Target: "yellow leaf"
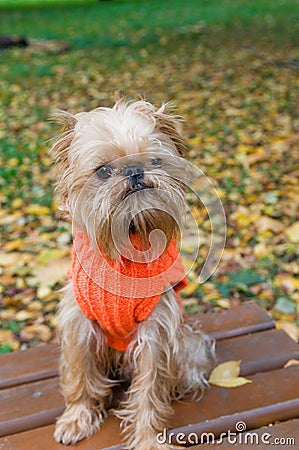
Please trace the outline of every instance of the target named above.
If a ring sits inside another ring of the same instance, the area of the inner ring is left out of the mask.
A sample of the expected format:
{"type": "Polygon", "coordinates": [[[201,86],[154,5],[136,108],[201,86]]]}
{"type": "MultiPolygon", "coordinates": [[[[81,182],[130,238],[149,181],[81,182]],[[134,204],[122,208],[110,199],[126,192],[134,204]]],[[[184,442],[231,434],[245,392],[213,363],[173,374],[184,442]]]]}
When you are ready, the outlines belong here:
{"type": "Polygon", "coordinates": [[[20,165],[19,160],[17,158],[13,157],[11,158],[7,161],[7,165],[12,168],[14,168],[20,165]]]}
{"type": "Polygon", "coordinates": [[[199,285],[199,283],[197,282],[190,282],[184,289],[184,293],[186,296],[190,296],[191,295],[198,289],[199,285]]]}
{"type": "Polygon", "coordinates": [[[215,367],[211,373],[209,380],[209,383],[217,386],[224,387],[235,387],[243,385],[252,382],[252,381],[242,377],[239,377],[240,371],[240,365],[241,361],[227,361],[215,367]]]}
{"type": "Polygon", "coordinates": [[[222,298],[217,300],[217,305],[224,309],[229,309],[231,306],[230,300],[226,298],[222,298]]]}
{"type": "Polygon", "coordinates": [[[44,206],[36,204],[34,204],[27,206],[25,209],[25,213],[38,216],[44,216],[50,214],[51,211],[49,207],[44,206]]]}
{"type": "Polygon", "coordinates": [[[0,343],[8,342],[10,340],[14,337],[14,335],[12,331],[3,329],[0,329],[0,343]]]}
{"type": "Polygon", "coordinates": [[[298,342],[299,340],[299,328],[293,323],[287,321],[281,320],[280,320],[276,322],[276,328],[278,329],[282,329],[296,342],[298,342]]]}
{"type": "Polygon", "coordinates": [[[212,384],[221,387],[231,388],[241,386],[250,383],[252,383],[252,381],[243,377],[238,377],[234,378],[226,380],[214,380],[213,382],[209,382],[212,384]]]}
{"type": "Polygon", "coordinates": [[[212,371],[210,377],[210,382],[214,379],[229,379],[233,377],[238,377],[240,373],[240,365],[241,361],[228,361],[223,363],[222,363],[215,367],[212,371]]]}
{"type": "Polygon", "coordinates": [[[254,253],[257,258],[261,258],[265,256],[269,255],[269,248],[263,243],[258,243],[258,244],[254,246],[254,253]]]}
{"type": "Polygon", "coordinates": [[[22,239],[18,239],[16,240],[7,242],[7,243],[4,248],[5,248],[5,250],[10,252],[11,251],[16,250],[23,246],[24,245],[24,241],[22,239]]]}
{"type": "Polygon", "coordinates": [[[59,257],[63,257],[64,256],[60,249],[54,248],[56,249],[45,249],[40,252],[37,258],[37,261],[41,264],[45,264],[54,259],[59,259],[59,257]]]}
{"type": "Polygon", "coordinates": [[[293,224],[285,230],[285,233],[290,241],[293,243],[298,243],[299,241],[299,221],[293,224]]]}
{"type": "Polygon", "coordinates": [[[294,291],[299,289],[299,279],[297,279],[286,273],[284,273],[277,275],[274,279],[274,286],[277,287],[282,287],[288,291],[294,291]]]}
{"type": "Polygon", "coordinates": [[[18,209],[23,206],[24,201],[22,201],[24,200],[20,198],[16,198],[12,201],[11,205],[13,209],[18,209]]]}

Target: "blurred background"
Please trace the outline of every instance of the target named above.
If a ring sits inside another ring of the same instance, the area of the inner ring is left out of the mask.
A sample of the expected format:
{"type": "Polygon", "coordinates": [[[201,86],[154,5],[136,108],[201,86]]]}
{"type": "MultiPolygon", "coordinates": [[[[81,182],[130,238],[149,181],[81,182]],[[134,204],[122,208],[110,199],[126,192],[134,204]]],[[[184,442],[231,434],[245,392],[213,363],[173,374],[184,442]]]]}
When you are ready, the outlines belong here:
{"type": "MultiPolygon", "coordinates": [[[[184,294],[184,305],[187,313],[230,307],[254,299],[264,306],[277,321],[277,327],[284,328],[294,340],[298,340],[299,283],[298,250],[299,237],[298,136],[299,3],[295,0],[148,0],[64,0],[0,0],[0,157],[0,231],[0,352],[7,352],[55,340],[55,311],[59,298],[58,289],[64,284],[69,263],[71,236],[70,226],[57,212],[58,202],[54,193],[55,179],[49,151],[51,144],[48,140],[58,133],[58,128],[47,120],[55,107],[74,113],[100,106],[112,106],[115,90],[135,99],[140,95],[159,106],[163,101],[172,100],[183,119],[189,160],[203,170],[214,183],[223,202],[227,218],[228,231],[225,252],[216,273],[203,285],[199,284],[198,274],[209,250],[204,239],[196,262],[189,274],[190,283],[184,294]]],[[[208,234],[210,226],[207,213],[202,205],[193,205],[200,229],[208,234]]],[[[183,251],[183,261],[188,269],[192,248],[183,251]]]]}

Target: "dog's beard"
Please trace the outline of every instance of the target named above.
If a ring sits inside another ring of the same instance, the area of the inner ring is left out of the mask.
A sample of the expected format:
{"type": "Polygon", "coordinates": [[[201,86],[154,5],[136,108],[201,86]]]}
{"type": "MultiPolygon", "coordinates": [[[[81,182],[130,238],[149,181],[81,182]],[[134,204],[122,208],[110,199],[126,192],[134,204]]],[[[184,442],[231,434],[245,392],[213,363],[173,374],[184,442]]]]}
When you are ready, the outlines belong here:
{"type": "Polygon", "coordinates": [[[99,246],[102,252],[110,259],[115,259],[122,255],[128,255],[125,250],[130,246],[136,244],[136,237],[139,251],[148,251],[153,245],[157,248],[151,250],[157,255],[167,247],[172,239],[180,237],[181,223],[185,208],[185,200],[182,188],[177,180],[160,171],[160,174],[145,173],[141,190],[131,188],[129,180],[122,177],[111,178],[99,186],[98,180],[90,180],[81,191],[77,199],[74,214],[74,221],[85,229],[94,247],[99,246]],[[152,234],[155,230],[160,232],[152,234]]]}

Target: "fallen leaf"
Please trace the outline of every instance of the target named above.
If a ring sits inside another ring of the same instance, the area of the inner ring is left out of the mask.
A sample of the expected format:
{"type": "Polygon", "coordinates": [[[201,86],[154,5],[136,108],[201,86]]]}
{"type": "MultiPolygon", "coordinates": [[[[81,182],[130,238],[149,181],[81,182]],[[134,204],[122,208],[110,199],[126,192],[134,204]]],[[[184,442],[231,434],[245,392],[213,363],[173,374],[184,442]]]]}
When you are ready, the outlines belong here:
{"type": "Polygon", "coordinates": [[[10,253],[0,251],[0,266],[6,267],[13,266],[20,260],[20,254],[16,252],[10,253]]]}
{"type": "Polygon", "coordinates": [[[52,335],[52,333],[49,327],[44,324],[41,324],[37,325],[30,325],[23,328],[20,332],[20,336],[25,340],[31,340],[35,338],[36,337],[43,342],[47,342],[51,339],[52,335]]]}
{"type": "Polygon", "coordinates": [[[292,292],[296,290],[299,290],[299,279],[291,276],[290,274],[286,273],[281,273],[283,274],[279,274],[273,279],[274,286],[278,287],[282,287],[288,291],[292,292]]]}
{"type": "Polygon", "coordinates": [[[299,340],[299,329],[296,324],[286,321],[282,320],[278,320],[276,323],[276,328],[284,330],[295,342],[298,342],[299,340]]]}
{"type": "Polygon", "coordinates": [[[186,296],[190,296],[197,290],[200,285],[198,282],[190,282],[184,289],[184,291],[183,291],[186,296]]]}
{"type": "Polygon", "coordinates": [[[275,219],[273,219],[267,216],[263,216],[256,222],[256,226],[259,232],[262,233],[269,230],[275,233],[281,233],[284,229],[284,224],[279,221],[275,219]]]}
{"type": "Polygon", "coordinates": [[[286,368],[294,366],[298,366],[299,364],[299,360],[292,359],[288,361],[287,361],[284,366],[284,368],[286,368]]]}
{"type": "Polygon", "coordinates": [[[243,377],[235,377],[237,378],[227,379],[216,379],[212,381],[209,383],[219,387],[232,388],[237,387],[250,383],[252,383],[252,381],[243,377]]]}
{"type": "Polygon", "coordinates": [[[23,246],[24,246],[24,241],[21,239],[16,239],[18,240],[10,241],[4,246],[4,249],[8,252],[10,252],[19,249],[23,246]]]}
{"type": "Polygon", "coordinates": [[[217,303],[217,305],[224,309],[229,309],[231,307],[231,303],[229,299],[225,298],[220,298],[222,299],[218,299],[216,303],[217,303]]]}
{"type": "Polygon", "coordinates": [[[37,317],[37,313],[32,311],[25,310],[21,310],[17,312],[15,316],[15,320],[20,321],[24,321],[37,317]]]}
{"type": "Polygon", "coordinates": [[[293,224],[285,230],[285,233],[289,240],[293,243],[298,243],[299,241],[299,221],[293,224]]]}
{"type": "Polygon", "coordinates": [[[66,279],[68,270],[70,266],[70,258],[64,258],[62,259],[54,259],[49,261],[47,265],[40,265],[34,268],[34,275],[30,278],[31,282],[35,284],[39,284],[38,295],[43,297],[47,296],[50,292],[50,288],[57,283],[61,281],[66,279]]]}
{"type": "Polygon", "coordinates": [[[25,213],[37,216],[45,216],[50,214],[51,210],[49,207],[36,204],[32,204],[34,205],[30,205],[25,208],[25,213]]]}
{"type": "Polygon", "coordinates": [[[241,386],[248,383],[252,383],[252,381],[243,377],[239,377],[240,371],[240,365],[241,361],[227,361],[215,367],[212,371],[209,379],[209,383],[221,387],[226,387],[228,388],[241,386]]]}
{"type": "Polygon", "coordinates": [[[39,264],[45,265],[51,261],[56,259],[58,261],[65,257],[66,251],[63,249],[58,248],[54,248],[52,249],[43,249],[39,254],[37,260],[39,264]]]}
{"type": "Polygon", "coordinates": [[[13,338],[14,336],[13,332],[11,330],[1,329],[0,330],[0,342],[1,344],[5,342],[7,342],[13,338]]]}

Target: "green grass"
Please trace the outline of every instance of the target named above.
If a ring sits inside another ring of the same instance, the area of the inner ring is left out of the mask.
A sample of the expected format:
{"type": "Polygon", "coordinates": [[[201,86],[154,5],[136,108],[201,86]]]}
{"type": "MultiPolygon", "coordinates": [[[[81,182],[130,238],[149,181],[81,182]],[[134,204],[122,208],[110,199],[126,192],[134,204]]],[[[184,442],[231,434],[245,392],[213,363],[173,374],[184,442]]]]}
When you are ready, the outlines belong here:
{"type": "Polygon", "coordinates": [[[170,31],[186,32],[183,27],[198,26],[220,26],[228,28],[232,26],[242,28],[253,25],[256,31],[269,28],[280,30],[280,38],[287,39],[293,35],[294,39],[298,30],[299,4],[294,0],[272,2],[268,0],[261,0],[257,1],[245,0],[232,1],[228,0],[175,0],[171,1],[151,0],[136,0],[103,2],[87,1],[82,6],[82,1],[56,1],[52,0],[40,1],[21,0],[13,1],[0,0],[1,15],[0,20],[2,34],[14,33],[37,38],[66,38],[79,45],[113,44],[120,45],[144,43],[153,34],[170,31]]]}
{"type": "Polygon", "coordinates": [[[97,0],[0,0],[0,9],[15,9],[35,8],[64,7],[71,7],[78,4],[85,5],[88,3],[95,3],[97,0]]]}

